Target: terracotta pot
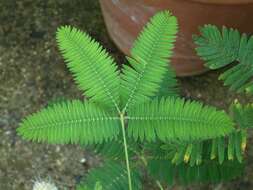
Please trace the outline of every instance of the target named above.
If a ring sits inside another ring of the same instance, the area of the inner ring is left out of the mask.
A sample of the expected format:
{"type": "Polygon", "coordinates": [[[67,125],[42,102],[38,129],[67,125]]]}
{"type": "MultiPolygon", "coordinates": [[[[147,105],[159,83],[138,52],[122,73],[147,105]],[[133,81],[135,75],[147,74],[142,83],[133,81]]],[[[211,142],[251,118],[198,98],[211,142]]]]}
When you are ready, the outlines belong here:
{"type": "Polygon", "coordinates": [[[196,55],[194,49],[194,45],[192,42],[192,34],[198,33],[198,27],[207,24],[214,24],[220,26],[224,25],[228,27],[236,28],[243,32],[249,33],[253,32],[253,26],[252,22],[253,16],[253,0],[100,0],[100,3],[109,34],[118,47],[126,54],[128,54],[134,40],[142,28],[148,20],[150,16],[154,15],[158,11],[166,9],[170,10],[174,15],[178,17],[180,30],[179,31],[174,54],[172,64],[176,71],[178,76],[186,76],[199,74],[206,70],[201,61],[196,55]]]}

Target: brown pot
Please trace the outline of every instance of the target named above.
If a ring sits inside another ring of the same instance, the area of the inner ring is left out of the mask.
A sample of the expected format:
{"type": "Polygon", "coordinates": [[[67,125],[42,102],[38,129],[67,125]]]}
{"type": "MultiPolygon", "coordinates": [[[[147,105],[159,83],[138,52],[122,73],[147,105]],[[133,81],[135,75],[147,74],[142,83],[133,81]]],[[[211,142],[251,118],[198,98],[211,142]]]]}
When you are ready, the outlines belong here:
{"type": "Polygon", "coordinates": [[[100,0],[100,2],[106,25],[109,33],[111,37],[118,47],[126,54],[128,54],[134,40],[142,28],[148,20],[150,16],[154,15],[158,11],[166,9],[170,10],[174,15],[178,17],[180,30],[179,31],[174,54],[172,64],[175,69],[178,76],[186,76],[199,74],[206,70],[201,61],[196,55],[194,49],[194,45],[192,42],[192,34],[198,33],[198,27],[207,24],[214,24],[220,26],[224,25],[228,27],[236,28],[243,32],[249,33],[253,32],[253,26],[252,22],[253,18],[253,0],[100,0]]]}

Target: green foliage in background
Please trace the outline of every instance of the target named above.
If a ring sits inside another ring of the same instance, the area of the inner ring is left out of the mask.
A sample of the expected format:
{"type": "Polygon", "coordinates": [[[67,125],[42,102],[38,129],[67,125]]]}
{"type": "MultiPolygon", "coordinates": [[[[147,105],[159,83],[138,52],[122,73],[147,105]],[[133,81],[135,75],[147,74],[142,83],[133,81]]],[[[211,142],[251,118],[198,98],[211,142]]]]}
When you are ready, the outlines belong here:
{"type": "Polygon", "coordinates": [[[252,82],[253,74],[253,36],[248,36],[245,34],[240,34],[238,30],[230,28],[223,27],[220,32],[217,26],[211,25],[206,25],[200,29],[200,36],[195,35],[193,38],[196,45],[197,54],[205,61],[207,67],[211,69],[216,69],[221,68],[227,65],[232,65],[224,73],[220,75],[219,79],[223,80],[225,85],[230,87],[230,89],[239,92],[245,92],[249,94],[253,94],[253,80],[252,82]]]}

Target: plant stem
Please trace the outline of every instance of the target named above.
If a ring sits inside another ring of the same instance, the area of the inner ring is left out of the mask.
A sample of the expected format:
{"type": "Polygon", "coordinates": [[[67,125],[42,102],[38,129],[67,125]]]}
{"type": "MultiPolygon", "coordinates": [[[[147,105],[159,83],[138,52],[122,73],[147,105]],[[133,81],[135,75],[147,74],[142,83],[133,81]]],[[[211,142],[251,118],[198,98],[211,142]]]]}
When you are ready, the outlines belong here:
{"type": "Polygon", "coordinates": [[[120,115],[120,119],[121,123],[122,131],[124,146],[125,157],[127,169],[128,179],[129,190],[132,190],[131,172],[129,162],[128,150],[127,145],[125,130],[124,116],[121,112],[120,115]]]}
{"type": "Polygon", "coordinates": [[[157,180],[156,183],[160,189],[160,190],[164,190],[160,182],[157,180]]]}

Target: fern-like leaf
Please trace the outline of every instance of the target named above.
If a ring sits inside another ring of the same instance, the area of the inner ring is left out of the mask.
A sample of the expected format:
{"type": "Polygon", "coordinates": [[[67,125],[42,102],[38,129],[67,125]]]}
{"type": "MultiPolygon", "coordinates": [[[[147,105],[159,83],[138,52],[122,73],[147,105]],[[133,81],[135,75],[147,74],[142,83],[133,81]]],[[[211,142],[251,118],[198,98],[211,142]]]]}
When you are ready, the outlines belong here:
{"type": "Polygon", "coordinates": [[[230,109],[231,114],[234,121],[238,127],[235,131],[224,137],[215,138],[210,140],[203,141],[189,142],[178,141],[168,142],[162,145],[168,154],[172,155],[172,163],[177,164],[182,164],[183,162],[188,163],[192,166],[201,164],[202,160],[202,156],[205,155],[211,160],[217,160],[221,165],[224,160],[232,160],[230,161],[236,160],[241,163],[243,160],[244,155],[247,141],[247,129],[252,128],[253,126],[253,108],[252,104],[248,104],[244,106],[242,105],[236,100],[231,106],[230,109]]]}
{"type": "MultiPolygon", "coordinates": [[[[80,184],[78,185],[77,190],[94,190],[97,183],[98,184],[99,183],[102,188],[102,190],[128,190],[128,184],[127,173],[124,166],[119,163],[113,162],[108,162],[103,165],[103,166],[98,168],[92,169],[80,184]]],[[[140,175],[134,170],[132,170],[132,184],[133,190],[142,190],[141,186],[140,175]]]]}
{"type": "Polygon", "coordinates": [[[196,165],[192,167],[188,164],[184,164],[174,165],[168,160],[150,160],[148,163],[148,171],[151,176],[157,180],[163,181],[169,185],[180,184],[186,185],[194,183],[218,183],[231,180],[242,175],[244,170],[244,163],[240,163],[236,161],[224,161],[223,164],[220,164],[216,161],[205,161],[200,165],[196,165]]]}
{"type": "Polygon", "coordinates": [[[238,31],[232,29],[228,29],[225,27],[222,28],[222,34],[216,26],[210,25],[206,25],[200,29],[201,35],[200,37],[194,36],[194,40],[197,47],[196,49],[198,54],[202,59],[206,61],[206,63],[205,63],[209,68],[213,69],[217,69],[227,65],[231,63],[232,62],[237,60],[239,51],[240,43],[240,35],[238,31]]]}
{"type": "Polygon", "coordinates": [[[233,103],[230,109],[233,115],[233,117],[238,126],[242,129],[244,129],[253,128],[253,104],[242,105],[237,101],[235,101],[234,105],[233,103]]]}
{"type": "Polygon", "coordinates": [[[245,148],[245,143],[244,139],[246,138],[244,130],[235,131],[227,136],[223,137],[215,138],[210,140],[193,142],[180,142],[182,141],[167,143],[161,146],[167,151],[167,155],[171,155],[171,162],[176,165],[187,163],[191,166],[200,165],[203,161],[203,157],[210,160],[217,160],[221,165],[226,159],[231,161],[235,160],[242,164],[245,148]]]}
{"type": "Polygon", "coordinates": [[[202,161],[202,156],[205,155],[211,160],[217,160],[221,165],[224,160],[232,160],[230,161],[236,160],[241,163],[243,160],[244,155],[247,141],[247,129],[253,127],[253,108],[252,104],[248,104],[244,106],[242,105],[236,100],[231,106],[230,109],[231,114],[234,121],[238,127],[235,131],[224,137],[215,138],[210,140],[203,141],[189,142],[177,141],[167,142],[161,146],[169,152],[167,154],[172,154],[172,163],[177,164],[182,164],[183,162],[188,163],[192,166],[196,165],[200,165],[202,161]]]}
{"type": "Polygon", "coordinates": [[[68,67],[73,74],[77,83],[81,90],[85,91],[85,95],[89,97],[91,101],[95,102],[108,108],[112,108],[119,109],[118,105],[119,103],[119,91],[120,81],[119,72],[116,65],[113,60],[103,48],[94,40],[86,34],[75,28],[73,28],[66,26],[58,29],[57,33],[57,37],[58,45],[61,51],[66,62],[68,67]]]}
{"type": "Polygon", "coordinates": [[[150,21],[143,30],[140,35],[135,42],[131,51],[131,58],[127,58],[131,66],[131,67],[124,65],[123,68],[123,73],[121,83],[121,93],[124,106],[123,110],[126,111],[128,107],[130,107],[138,103],[144,102],[148,100],[157,93],[164,77],[171,77],[168,84],[172,90],[176,85],[175,75],[169,66],[168,68],[168,61],[172,54],[173,42],[175,41],[177,30],[177,21],[176,17],[172,16],[168,11],[164,11],[159,13],[152,17],[150,21]],[[165,75],[168,69],[170,73],[173,73],[169,76],[165,75]]]}
{"type": "MultiPolygon", "coordinates": [[[[97,155],[99,155],[108,160],[119,160],[124,161],[125,158],[124,147],[123,141],[119,138],[115,139],[114,139],[111,141],[100,144],[95,145],[90,147],[97,155]]],[[[131,138],[127,138],[128,146],[128,154],[130,159],[139,154],[140,148],[138,143],[132,139],[131,138]]]]}
{"type": "Polygon", "coordinates": [[[160,100],[156,99],[146,103],[137,105],[137,106],[129,110],[127,118],[128,118],[128,132],[134,139],[153,141],[158,137],[161,140],[193,140],[214,138],[216,137],[223,136],[233,131],[233,123],[227,114],[223,111],[218,111],[212,107],[203,106],[201,103],[195,102],[186,101],[182,99],[176,98],[168,98],[166,99],[162,99],[160,100]]]}
{"type": "MultiPolygon", "coordinates": [[[[187,163],[182,162],[177,164],[170,162],[174,159],[175,149],[177,149],[178,143],[167,144],[161,143],[157,143],[155,144],[149,144],[145,147],[147,152],[151,155],[147,157],[148,163],[148,172],[151,176],[157,180],[164,182],[170,185],[177,183],[185,185],[193,183],[198,183],[209,182],[216,183],[233,179],[240,176],[244,170],[244,163],[240,163],[236,160],[230,161],[226,159],[221,165],[217,160],[210,160],[209,155],[205,149],[206,147],[201,147],[203,154],[196,156],[197,161],[201,158],[201,162],[197,165],[191,165],[187,163]],[[171,150],[168,152],[169,148],[171,150]]],[[[195,154],[193,148],[191,153],[195,154]]],[[[181,156],[178,157],[181,159],[181,156]]]]}
{"type": "Polygon", "coordinates": [[[39,142],[44,141],[51,143],[79,143],[83,144],[98,143],[116,138],[120,130],[118,117],[111,116],[91,103],[78,101],[75,101],[58,104],[53,105],[43,109],[39,112],[31,115],[26,118],[22,121],[21,126],[17,130],[20,135],[25,139],[39,142]]]}
{"type": "Polygon", "coordinates": [[[205,64],[211,69],[217,69],[236,61],[240,62],[220,75],[219,79],[224,80],[224,85],[230,86],[230,89],[239,92],[245,91],[249,93],[253,93],[253,84],[252,80],[253,74],[253,37],[248,38],[245,34],[240,35],[240,33],[236,30],[223,27],[221,33],[216,26],[210,25],[206,25],[200,29],[201,36],[194,36],[194,41],[197,46],[196,50],[198,55],[206,62],[205,64]]]}
{"type": "Polygon", "coordinates": [[[177,86],[175,85],[177,84],[176,75],[174,71],[172,71],[168,70],[165,74],[163,79],[160,85],[160,88],[156,94],[155,94],[154,98],[170,97],[171,96],[175,97],[179,97],[179,90],[177,86]]]}

